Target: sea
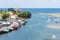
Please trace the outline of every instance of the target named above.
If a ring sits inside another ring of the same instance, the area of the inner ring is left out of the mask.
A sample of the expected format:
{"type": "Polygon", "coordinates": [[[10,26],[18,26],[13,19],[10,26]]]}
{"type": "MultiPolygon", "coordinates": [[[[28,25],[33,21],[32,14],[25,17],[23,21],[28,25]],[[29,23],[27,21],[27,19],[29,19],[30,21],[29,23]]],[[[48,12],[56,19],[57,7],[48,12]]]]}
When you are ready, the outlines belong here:
{"type": "MultiPolygon", "coordinates": [[[[18,8],[24,11],[36,12],[47,13],[60,13],[60,8],[18,8]]],[[[1,10],[7,11],[9,9],[7,8],[0,8],[0,10],[3,9],[1,10]]],[[[14,9],[16,9],[15,7],[14,9]]]]}
{"type": "MultiPolygon", "coordinates": [[[[56,24],[54,20],[54,17],[50,17],[46,15],[38,14],[39,13],[52,13],[50,14],[55,13],[60,13],[60,8],[19,8],[23,11],[27,11],[31,12],[32,16],[31,14],[31,18],[25,20],[27,20],[26,26],[25,24],[22,28],[21,28],[15,31],[9,32],[10,33],[0,35],[0,40],[60,40],[60,29],[50,28],[46,27],[46,25],[51,24],[56,24]],[[48,23],[49,18],[51,21],[48,23]]],[[[9,8],[0,8],[1,9],[5,11],[9,10],[7,9],[9,8]]],[[[59,25],[60,23],[60,18],[59,20],[59,25]]],[[[15,7],[14,9],[16,9],[15,7]]]]}

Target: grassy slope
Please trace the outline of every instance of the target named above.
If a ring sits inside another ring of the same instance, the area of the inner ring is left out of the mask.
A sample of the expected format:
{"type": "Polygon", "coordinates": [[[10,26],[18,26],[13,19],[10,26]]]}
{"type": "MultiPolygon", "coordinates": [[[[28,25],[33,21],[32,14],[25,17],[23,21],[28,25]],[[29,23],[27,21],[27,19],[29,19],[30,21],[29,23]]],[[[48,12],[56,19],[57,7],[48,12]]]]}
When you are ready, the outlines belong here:
{"type": "Polygon", "coordinates": [[[4,12],[0,12],[0,16],[1,16],[6,13],[4,12]]]}

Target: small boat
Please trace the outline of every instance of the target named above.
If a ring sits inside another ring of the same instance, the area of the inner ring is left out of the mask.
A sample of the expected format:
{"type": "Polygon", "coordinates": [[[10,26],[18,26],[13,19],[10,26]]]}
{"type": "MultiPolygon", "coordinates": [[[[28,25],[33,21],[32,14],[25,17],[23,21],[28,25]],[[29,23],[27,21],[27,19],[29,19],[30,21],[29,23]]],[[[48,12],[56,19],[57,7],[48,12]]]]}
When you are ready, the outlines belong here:
{"type": "Polygon", "coordinates": [[[5,22],[1,24],[0,27],[0,33],[6,33],[10,31],[11,30],[13,29],[11,28],[10,27],[10,23],[5,23],[5,22]]]}
{"type": "Polygon", "coordinates": [[[28,22],[26,20],[22,21],[24,20],[18,20],[18,22],[22,25],[26,25],[24,24],[28,22]]]}
{"type": "Polygon", "coordinates": [[[24,24],[28,21],[24,20],[25,21],[21,20],[15,21],[17,20],[14,21],[12,22],[13,21],[9,22],[2,22],[0,25],[0,34],[7,33],[11,31],[16,30],[23,25],[26,25],[24,24]]]}
{"type": "Polygon", "coordinates": [[[9,32],[10,31],[6,28],[0,28],[0,34],[4,34],[9,32]]]}
{"type": "Polygon", "coordinates": [[[3,30],[3,32],[9,32],[9,29],[5,27],[3,30]]]}
{"type": "Polygon", "coordinates": [[[13,30],[17,30],[19,28],[15,26],[14,25],[13,30]]]}

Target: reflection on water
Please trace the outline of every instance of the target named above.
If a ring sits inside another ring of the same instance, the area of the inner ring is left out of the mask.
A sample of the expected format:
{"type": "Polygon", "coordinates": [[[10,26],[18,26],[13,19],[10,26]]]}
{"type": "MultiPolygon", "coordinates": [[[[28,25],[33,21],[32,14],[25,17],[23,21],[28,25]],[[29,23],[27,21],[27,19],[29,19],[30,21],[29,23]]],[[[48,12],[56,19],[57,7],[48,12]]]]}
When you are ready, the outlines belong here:
{"type": "MultiPolygon", "coordinates": [[[[41,15],[37,14],[33,14],[32,12],[32,16],[31,19],[27,19],[28,23],[22,28],[16,31],[11,32],[7,34],[0,35],[0,39],[3,40],[52,40],[51,37],[52,39],[52,35],[56,35],[56,38],[59,40],[60,36],[60,30],[59,29],[47,28],[46,26],[48,23],[47,21],[48,19],[47,20],[48,16],[41,15]],[[43,16],[44,19],[43,20],[41,19],[43,16]]],[[[53,24],[54,22],[52,16],[51,18],[52,22],[50,22],[50,24],[53,24]]],[[[55,40],[55,39],[54,38],[54,40],[55,40]]]]}

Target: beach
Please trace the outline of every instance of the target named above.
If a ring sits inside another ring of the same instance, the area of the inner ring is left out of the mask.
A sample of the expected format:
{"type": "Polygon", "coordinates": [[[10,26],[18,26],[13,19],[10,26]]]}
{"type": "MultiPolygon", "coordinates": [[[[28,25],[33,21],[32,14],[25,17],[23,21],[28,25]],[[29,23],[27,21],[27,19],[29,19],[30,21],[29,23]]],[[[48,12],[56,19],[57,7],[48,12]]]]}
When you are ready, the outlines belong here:
{"type": "Polygon", "coordinates": [[[60,24],[50,24],[46,25],[48,28],[59,29],[60,29],[60,24]]]}

